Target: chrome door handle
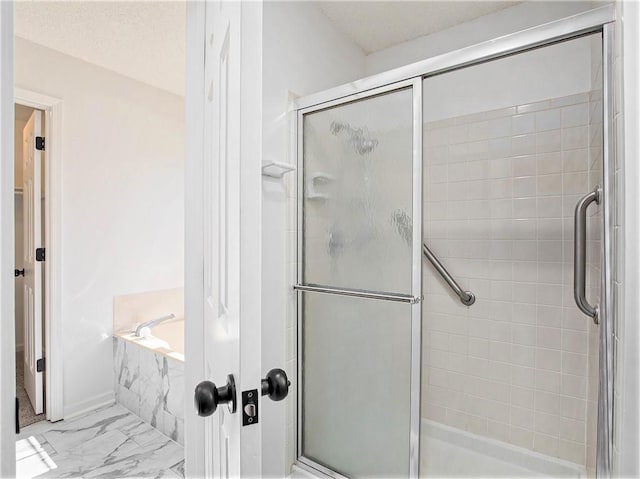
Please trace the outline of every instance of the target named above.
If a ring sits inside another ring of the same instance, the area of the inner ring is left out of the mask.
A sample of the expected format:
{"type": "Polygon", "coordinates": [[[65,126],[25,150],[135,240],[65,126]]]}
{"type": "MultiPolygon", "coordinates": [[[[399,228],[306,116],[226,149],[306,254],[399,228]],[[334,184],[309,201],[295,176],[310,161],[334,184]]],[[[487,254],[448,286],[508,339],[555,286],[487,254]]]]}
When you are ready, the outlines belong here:
{"type": "Polygon", "coordinates": [[[194,398],[194,402],[199,416],[206,417],[212,415],[216,410],[219,404],[228,404],[231,413],[235,413],[237,408],[236,397],[236,388],[233,375],[229,374],[227,378],[227,385],[218,388],[212,381],[202,381],[196,386],[194,398]]]}
{"type": "Polygon", "coordinates": [[[587,211],[590,204],[594,202],[599,205],[601,201],[602,191],[601,187],[597,185],[594,190],[583,197],[576,205],[574,219],[574,298],[579,309],[585,314],[591,317],[597,325],[599,322],[599,308],[597,304],[594,306],[590,305],[586,297],[586,233],[587,211]]]}

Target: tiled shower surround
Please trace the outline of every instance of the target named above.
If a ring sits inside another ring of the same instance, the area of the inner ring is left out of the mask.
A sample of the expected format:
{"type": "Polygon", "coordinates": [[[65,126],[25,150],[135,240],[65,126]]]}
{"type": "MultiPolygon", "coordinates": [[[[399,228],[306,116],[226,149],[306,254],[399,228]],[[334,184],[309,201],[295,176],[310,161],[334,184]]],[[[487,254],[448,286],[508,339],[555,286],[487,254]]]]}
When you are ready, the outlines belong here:
{"type": "MultiPolygon", "coordinates": [[[[578,200],[601,180],[601,91],[580,94],[425,124],[424,183],[425,208],[424,235],[427,243],[464,288],[474,292],[478,301],[470,307],[463,306],[429,264],[424,264],[422,417],[592,468],[595,455],[595,402],[597,398],[597,326],[577,309],[573,297],[573,213],[578,200]]],[[[599,259],[597,244],[592,241],[588,261],[588,295],[591,303],[597,302],[592,293],[598,290],[599,259]]],[[[601,231],[596,219],[589,222],[588,237],[593,238],[601,231]]],[[[593,205],[589,213],[599,215],[593,205]]]]}
{"type": "Polygon", "coordinates": [[[117,402],[128,409],[149,424],[180,444],[184,445],[184,363],[154,351],[127,341],[119,337],[114,337],[115,392],[117,402]]]}

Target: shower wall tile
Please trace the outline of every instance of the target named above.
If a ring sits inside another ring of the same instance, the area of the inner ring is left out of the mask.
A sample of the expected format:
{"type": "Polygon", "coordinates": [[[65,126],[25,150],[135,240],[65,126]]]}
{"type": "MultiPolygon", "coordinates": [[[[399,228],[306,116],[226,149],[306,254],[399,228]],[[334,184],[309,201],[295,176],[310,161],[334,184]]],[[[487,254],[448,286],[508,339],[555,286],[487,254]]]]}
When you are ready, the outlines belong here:
{"type": "MultiPolygon", "coordinates": [[[[432,249],[463,287],[475,293],[477,303],[465,308],[428,264],[423,267],[425,299],[423,305],[423,417],[586,466],[591,444],[586,414],[594,404],[593,367],[597,367],[597,343],[591,321],[577,310],[573,298],[573,209],[601,173],[596,155],[601,149],[601,137],[591,133],[602,126],[593,117],[599,115],[599,95],[587,93],[566,97],[425,125],[426,137],[431,144],[424,146],[425,174],[424,234],[432,249]]],[[[600,244],[594,240],[589,245],[588,291],[590,299],[598,290],[599,263],[593,254],[600,244]]],[[[593,233],[600,212],[591,210],[593,233]]]]}

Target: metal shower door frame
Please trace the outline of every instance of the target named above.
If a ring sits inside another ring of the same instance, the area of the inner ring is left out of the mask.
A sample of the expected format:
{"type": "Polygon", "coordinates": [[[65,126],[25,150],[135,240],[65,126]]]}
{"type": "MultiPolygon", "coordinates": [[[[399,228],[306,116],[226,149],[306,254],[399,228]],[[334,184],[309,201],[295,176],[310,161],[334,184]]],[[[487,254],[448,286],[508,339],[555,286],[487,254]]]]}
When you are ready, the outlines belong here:
{"type": "Polygon", "coordinates": [[[302,455],[302,385],[304,380],[302,372],[303,324],[302,320],[303,316],[301,294],[307,292],[333,294],[366,298],[372,300],[397,301],[410,304],[411,311],[410,431],[409,454],[408,458],[410,477],[419,477],[420,442],[421,347],[422,287],[422,163],[422,117],[423,111],[422,90],[423,86],[421,77],[401,81],[338,98],[297,110],[296,115],[296,126],[297,184],[297,280],[294,289],[298,291],[297,304],[297,423],[296,456],[297,464],[304,469],[314,473],[336,478],[344,476],[302,455]],[[412,95],[412,122],[413,126],[412,143],[412,252],[411,295],[370,292],[303,285],[303,237],[302,233],[304,208],[303,201],[304,196],[303,151],[304,115],[318,111],[378,96],[411,87],[412,95]]]}
{"type": "MultiPolygon", "coordinates": [[[[414,63],[297,99],[292,109],[296,116],[293,151],[297,154],[298,193],[297,198],[297,239],[298,285],[301,281],[302,253],[302,207],[303,175],[302,152],[303,143],[302,118],[307,113],[420,83],[425,78],[521,53],[594,33],[602,33],[603,93],[603,225],[601,316],[600,347],[605,353],[600,369],[597,469],[598,477],[609,477],[612,471],[613,387],[613,325],[614,313],[613,286],[615,251],[613,240],[617,194],[614,183],[615,161],[614,117],[615,111],[613,66],[614,50],[615,6],[611,4],[601,7],[414,63]]],[[[420,456],[419,444],[420,422],[419,402],[420,394],[420,337],[413,337],[414,322],[419,332],[421,318],[412,313],[412,367],[411,456],[410,477],[418,477],[420,456]],[[417,368],[413,368],[414,358],[418,358],[417,368]],[[417,413],[412,407],[417,397],[417,413]],[[417,414],[417,426],[413,427],[417,414]],[[417,377],[417,392],[414,384],[417,377]]],[[[301,456],[301,385],[303,380],[301,367],[302,337],[300,292],[298,296],[297,367],[298,400],[296,453],[297,465],[310,472],[331,477],[343,477],[336,473],[301,456]]],[[[414,282],[422,261],[420,249],[415,248],[417,232],[422,228],[414,228],[413,270],[414,282]]],[[[422,157],[422,129],[414,126],[414,132],[420,130],[418,135],[414,134],[414,169],[416,156],[422,157]]],[[[422,115],[422,89],[414,90],[414,123],[417,107],[415,91],[420,91],[420,119],[422,115]]],[[[414,171],[414,188],[422,189],[422,174],[417,178],[414,171]]],[[[420,299],[423,292],[414,290],[411,295],[420,299]]],[[[413,307],[419,311],[421,307],[419,300],[413,307]]]]}

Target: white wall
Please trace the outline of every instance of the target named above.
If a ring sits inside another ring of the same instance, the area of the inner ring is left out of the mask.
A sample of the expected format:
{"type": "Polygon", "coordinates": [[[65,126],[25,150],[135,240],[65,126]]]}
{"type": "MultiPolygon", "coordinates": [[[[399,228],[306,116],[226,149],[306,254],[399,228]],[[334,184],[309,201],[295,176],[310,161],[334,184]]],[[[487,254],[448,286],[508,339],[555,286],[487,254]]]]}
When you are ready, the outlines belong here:
{"type": "Polygon", "coordinates": [[[61,261],[62,277],[61,292],[64,362],[64,415],[67,416],[113,398],[112,305],[114,296],[151,290],[179,287],[183,285],[183,202],[184,100],[179,97],[21,39],[17,37],[15,52],[16,86],[63,99],[61,214],[62,257],[61,261]]]}
{"type": "Polygon", "coordinates": [[[418,61],[461,48],[519,31],[551,21],[575,14],[598,6],[597,2],[581,1],[554,1],[549,2],[526,2],[507,9],[502,10],[430,35],[424,36],[368,55],[366,62],[366,74],[370,75],[418,61]]]}
{"type": "MultiPolygon", "coordinates": [[[[334,27],[324,15],[311,3],[299,2],[268,2],[264,4],[263,111],[263,159],[288,163],[296,161],[290,154],[290,126],[287,115],[289,92],[302,96],[360,78],[364,75],[365,56],[362,51],[334,27]]],[[[264,373],[275,367],[284,368],[291,378],[295,378],[295,305],[291,286],[295,278],[295,205],[295,174],[289,174],[284,181],[263,177],[263,284],[262,288],[263,326],[262,364],[264,373]]],[[[286,476],[293,459],[293,442],[295,438],[293,430],[296,392],[294,383],[288,399],[280,404],[265,399],[261,413],[263,424],[263,474],[267,476],[286,476]],[[277,445],[286,443],[285,452],[277,445]]]]}

